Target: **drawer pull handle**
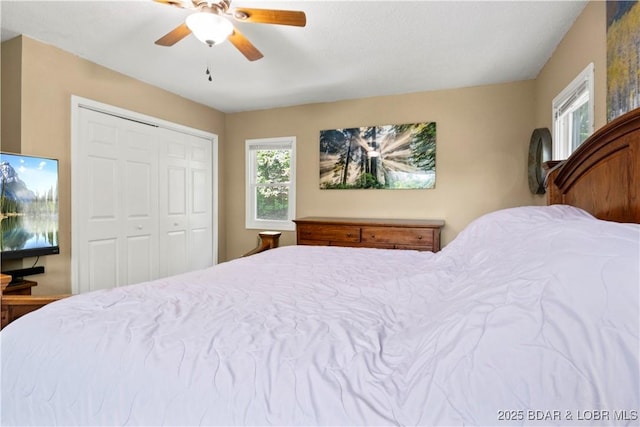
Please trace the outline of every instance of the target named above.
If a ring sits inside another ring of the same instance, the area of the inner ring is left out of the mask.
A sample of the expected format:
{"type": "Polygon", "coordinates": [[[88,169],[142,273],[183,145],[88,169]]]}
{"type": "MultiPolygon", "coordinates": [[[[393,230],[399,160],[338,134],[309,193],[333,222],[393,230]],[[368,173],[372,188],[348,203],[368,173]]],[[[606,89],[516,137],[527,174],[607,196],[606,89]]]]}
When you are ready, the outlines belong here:
{"type": "Polygon", "coordinates": [[[347,237],[351,237],[353,235],[351,233],[347,233],[346,235],[347,237]]]}
{"type": "Polygon", "coordinates": [[[422,235],[419,235],[418,238],[418,240],[421,240],[422,239],[422,235]]]}

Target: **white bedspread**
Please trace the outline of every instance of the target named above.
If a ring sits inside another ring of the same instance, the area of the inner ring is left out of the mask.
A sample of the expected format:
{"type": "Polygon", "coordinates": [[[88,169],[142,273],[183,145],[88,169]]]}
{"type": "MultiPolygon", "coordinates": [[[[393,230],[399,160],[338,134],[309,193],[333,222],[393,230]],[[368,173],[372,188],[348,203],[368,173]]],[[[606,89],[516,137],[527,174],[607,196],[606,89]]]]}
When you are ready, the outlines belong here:
{"type": "Polygon", "coordinates": [[[281,248],[219,265],[209,269],[143,284],[75,296],[49,305],[8,325],[0,334],[2,365],[1,425],[557,425],[640,425],[640,226],[599,221],[572,207],[555,206],[508,209],[484,216],[474,222],[440,253],[306,246],[281,248]]]}

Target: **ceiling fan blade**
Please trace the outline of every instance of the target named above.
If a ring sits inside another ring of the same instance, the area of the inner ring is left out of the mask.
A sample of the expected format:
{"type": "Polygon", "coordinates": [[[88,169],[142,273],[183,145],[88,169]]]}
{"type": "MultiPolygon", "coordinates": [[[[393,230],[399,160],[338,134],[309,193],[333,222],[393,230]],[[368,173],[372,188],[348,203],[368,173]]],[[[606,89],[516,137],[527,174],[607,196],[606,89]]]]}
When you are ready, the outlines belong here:
{"type": "Polygon", "coordinates": [[[231,36],[228,37],[228,40],[250,61],[254,61],[262,58],[263,54],[241,33],[235,28],[231,36]]]}
{"type": "Polygon", "coordinates": [[[297,26],[302,27],[306,26],[306,17],[305,13],[300,11],[278,10],[244,8],[243,8],[236,8],[230,12],[234,18],[240,22],[261,23],[297,26]]]}
{"type": "Polygon", "coordinates": [[[191,34],[191,30],[187,26],[185,23],[183,23],[156,41],[155,40],[155,44],[162,46],[171,46],[184,38],[190,34],[191,34]]]}
{"type": "Polygon", "coordinates": [[[185,5],[179,0],[152,0],[159,3],[177,7],[181,8],[185,8],[185,5]]]}

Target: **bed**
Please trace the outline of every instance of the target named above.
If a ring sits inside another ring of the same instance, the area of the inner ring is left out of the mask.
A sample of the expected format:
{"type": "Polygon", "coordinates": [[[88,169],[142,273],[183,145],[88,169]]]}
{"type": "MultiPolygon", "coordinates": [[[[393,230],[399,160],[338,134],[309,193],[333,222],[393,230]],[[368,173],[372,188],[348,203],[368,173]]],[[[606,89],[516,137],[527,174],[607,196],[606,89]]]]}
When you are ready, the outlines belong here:
{"type": "Polygon", "coordinates": [[[319,246],[285,246],[197,271],[152,282],[73,296],[53,303],[16,320],[0,332],[2,388],[1,425],[640,425],[640,209],[636,191],[640,182],[640,112],[634,110],[598,131],[563,165],[554,169],[548,181],[550,206],[513,207],[478,217],[440,252],[319,246]]]}

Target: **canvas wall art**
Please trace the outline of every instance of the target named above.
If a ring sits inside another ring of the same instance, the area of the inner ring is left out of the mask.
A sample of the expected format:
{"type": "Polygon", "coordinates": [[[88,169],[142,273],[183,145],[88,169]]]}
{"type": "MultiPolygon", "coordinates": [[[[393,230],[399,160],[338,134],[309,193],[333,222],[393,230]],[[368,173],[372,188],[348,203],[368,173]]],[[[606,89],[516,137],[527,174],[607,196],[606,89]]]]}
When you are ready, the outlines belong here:
{"type": "Polygon", "coordinates": [[[431,122],[324,130],[320,131],[320,189],[430,189],[435,187],[436,169],[436,122],[431,122]]]}
{"type": "Polygon", "coordinates": [[[607,120],[610,121],[619,116],[640,106],[640,4],[636,1],[607,1],[607,120]]]}

